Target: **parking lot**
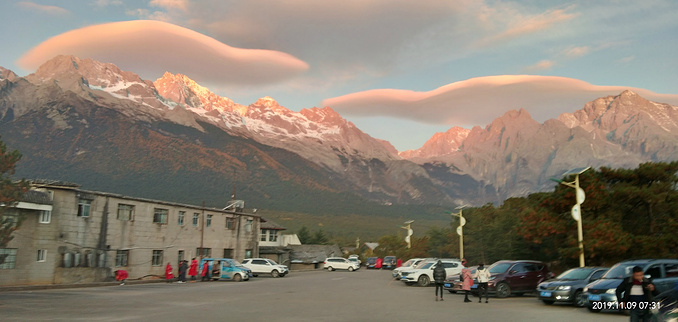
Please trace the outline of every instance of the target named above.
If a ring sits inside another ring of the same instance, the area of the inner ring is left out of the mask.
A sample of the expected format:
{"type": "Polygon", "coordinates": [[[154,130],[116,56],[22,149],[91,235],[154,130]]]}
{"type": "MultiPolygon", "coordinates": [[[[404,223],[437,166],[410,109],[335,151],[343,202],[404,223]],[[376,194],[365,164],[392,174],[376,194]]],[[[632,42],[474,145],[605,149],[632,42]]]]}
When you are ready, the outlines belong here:
{"type": "Polygon", "coordinates": [[[259,277],[247,282],[202,282],[182,284],[148,284],[72,289],[8,292],[0,293],[0,314],[2,321],[168,321],[208,319],[214,321],[411,321],[451,320],[484,321],[625,321],[629,318],[615,313],[590,313],[586,310],[562,305],[546,306],[531,296],[515,297],[503,299],[490,298],[490,304],[473,302],[464,304],[462,295],[446,293],[444,302],[434,301],[434,288],[409,287],[391,278],[390,271],[360,269],[356,272],[334,271],[293,272],[284,278],[259,277]]]}

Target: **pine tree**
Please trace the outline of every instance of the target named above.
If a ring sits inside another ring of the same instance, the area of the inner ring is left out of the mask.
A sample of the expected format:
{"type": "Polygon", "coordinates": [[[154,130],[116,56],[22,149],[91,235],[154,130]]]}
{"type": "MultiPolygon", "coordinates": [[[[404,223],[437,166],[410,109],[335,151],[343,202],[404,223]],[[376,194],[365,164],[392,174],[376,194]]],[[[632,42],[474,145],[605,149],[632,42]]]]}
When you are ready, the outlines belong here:
{"type": "MultiPolygon", "coordinates": [[[[21,159],[21,155],[17,150],[8,151],[4,142],[0,140],[0,248],[4,248],[13,238],[12,233],[17,230],[22,220],[21,216],[17,217],[4,216],[9,208],[17,204],[22,196],[28,189],[28,184],[24,181],[16,182],[11,177],[15,172],[15,165],[21,159]]],[[[3,264],[6,256],[0,255],[0,264],[3,264]]]]}
{"type": "Polygon", "coordinates": [[[302,244],[309,244],[312,242],[312,238],[309,230],[306,226],[302,226],[296,234],[302,244]]]}

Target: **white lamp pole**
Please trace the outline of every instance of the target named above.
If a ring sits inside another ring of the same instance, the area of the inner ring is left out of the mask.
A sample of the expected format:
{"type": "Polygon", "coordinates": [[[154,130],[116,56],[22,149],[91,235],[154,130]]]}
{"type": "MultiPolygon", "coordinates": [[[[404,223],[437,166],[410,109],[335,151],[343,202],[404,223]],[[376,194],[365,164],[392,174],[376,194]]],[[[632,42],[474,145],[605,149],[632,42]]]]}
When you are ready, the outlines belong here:
{"type": "Polygon", "coordinates": [[[413,230],[411,229],[411,225],[414,221],[415,220],[411,220],[406,222],[405,221],[405,226],[401,227],[401,228],[406,230],[407,232],[407,236],[406,234],[405,240],[407,244],[407,248],[410,249],[411,247],[411,237],[413,234],[413,230]]]}
{"type": "MultiPolygon", "coordinates": [[[[580,267],[585,267],[585,260],[583,238],[582,216],[581,211],[581,205],[585,200],[585,191],[580,187],[579,180],[579,175],[584,172],[591,168],[589,167],[586,168],[573,170],[567,172],[575,172],[575,182],[564,182],[563,180],[551,179],[563,185],[564,185],[575,189],[576,199],[576,203],[571,210],[571,214],[573,218],[577,223],[578,231],[578,237],[579,257],[580,267]]],[[[564,174],[567,175],[568,173],[564,174]]]]}
{"type": "Polygon", "coordinates": [[[463,227],[466,223],[466,221],[463,215],[462,211],[465,206],[460,206],[455,209],[459,209],[459,213],[455,214],[450,214],[453,216],[458,216],[459,218],[459,226],[458,226],[456,231],[457,233],[460,237],[460,246],[459,244],[460,252],[460,259],[464,258],[463,237],[463,227]]]}

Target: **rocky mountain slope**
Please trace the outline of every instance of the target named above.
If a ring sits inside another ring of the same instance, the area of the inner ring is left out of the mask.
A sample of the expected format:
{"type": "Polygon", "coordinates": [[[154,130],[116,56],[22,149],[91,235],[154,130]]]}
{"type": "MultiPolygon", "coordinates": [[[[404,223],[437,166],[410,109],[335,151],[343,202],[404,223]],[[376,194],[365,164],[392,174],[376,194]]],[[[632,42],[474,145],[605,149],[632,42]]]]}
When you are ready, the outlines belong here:
{"type": "MultiPolygon", "coordinates": [[[[526,110],[510,111],[484,128],[474,127],[461,142],[446,147],[448,140],[444,135],[436,135],[421,148],[402,155],[427,167],[448,168],[455,172],[465,173],[482,183],[491,183],[498,199],[521,195],[552,187],[549,177],[558,177],[568,169],[585,166],[636,167],[640,162],[678,160],[678,107],[649,101],[630,91],[624,91],[619,95],[600,98],[588,103],[580,110],[562,115],[558,118],[549,120],[541,124],[535,121],[526,110]],[[446,146],[438,151],[430,147],[446,146]]],[[[458,129],[452,128],[450,132],[457,133],[458,129]]]]}

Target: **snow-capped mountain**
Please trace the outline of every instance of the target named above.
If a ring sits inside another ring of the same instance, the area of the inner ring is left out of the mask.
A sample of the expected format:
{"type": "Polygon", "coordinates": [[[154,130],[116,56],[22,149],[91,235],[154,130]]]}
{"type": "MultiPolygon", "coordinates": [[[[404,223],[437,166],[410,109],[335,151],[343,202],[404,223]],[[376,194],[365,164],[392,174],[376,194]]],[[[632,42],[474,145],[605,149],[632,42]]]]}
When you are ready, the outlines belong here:
{"type": "Polygon", "coordinates": [[[455,126],[449,129],[448,131],[435,133],[421,148],[414,150],[409,150],[398,153],[400,156],[406,159],[427,159],[433,157],[441,156],[457,152],[470,132],[471,130],[455,126]]]}

